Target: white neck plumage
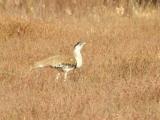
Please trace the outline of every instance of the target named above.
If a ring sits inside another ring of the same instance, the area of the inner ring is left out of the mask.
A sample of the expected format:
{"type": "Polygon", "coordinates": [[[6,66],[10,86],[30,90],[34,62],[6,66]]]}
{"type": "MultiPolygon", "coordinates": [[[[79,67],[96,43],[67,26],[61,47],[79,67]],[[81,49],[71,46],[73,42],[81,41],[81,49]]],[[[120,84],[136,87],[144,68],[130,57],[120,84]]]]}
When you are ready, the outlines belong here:
{"type": "Polygon", "coordinates": [[[83,63],[82,64],[82,60],[81,49],[74,49],[74,52],[73,53],[77,63],[76,67],[79,68],[81,67],[83,63]]]}

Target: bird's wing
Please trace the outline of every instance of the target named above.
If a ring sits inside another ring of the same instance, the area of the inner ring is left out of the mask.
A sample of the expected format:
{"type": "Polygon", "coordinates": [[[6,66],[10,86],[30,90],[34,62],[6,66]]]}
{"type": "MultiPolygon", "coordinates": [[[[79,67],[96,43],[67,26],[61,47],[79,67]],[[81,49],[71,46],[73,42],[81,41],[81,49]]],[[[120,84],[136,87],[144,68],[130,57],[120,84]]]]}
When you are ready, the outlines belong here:
{"type": "Polygon", "coordinates": [[[54,67],[62,65],[72,65],[76,66],[76,61],[74,57],[72,56],[58,55],[57,56],[53,56],[48,58],[35,63],[34,66],[37,67],[54,66],[52,67],[54,67]]]}
{"type": "Polygon", "coordinates": [[[71,56],[62,56],[64,55],[60,56],[61,55],[57,56],[52,56],[54,57],[50,58],[51,64],[52,66],[63,65],[70,65],[73,66],[71,65],[76,66],[77,63],[76,62],[75,58],[71,56]]]}

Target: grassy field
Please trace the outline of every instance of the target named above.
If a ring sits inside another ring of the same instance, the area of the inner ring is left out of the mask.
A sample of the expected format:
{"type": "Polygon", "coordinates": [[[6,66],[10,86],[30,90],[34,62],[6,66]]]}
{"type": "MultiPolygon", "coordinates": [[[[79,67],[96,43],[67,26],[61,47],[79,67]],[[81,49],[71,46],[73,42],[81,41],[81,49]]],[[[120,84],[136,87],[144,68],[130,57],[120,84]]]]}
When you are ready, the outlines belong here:
{"type": "Polygon", "coordinates": [[[82,120],[159,120],[160,116],[160,19],[158,16],[149,18],[113,16],[109,15],[104,17],[95,15],[78,18],[71,17],[57,18],[51,21],[46,22],[34,19],[23,19],[19,17],[3,15],[0,16],[0,119],[3,120],[82,120]],[[38,69],[28,72],[30,65],[37,61],[50,56],[58,54],[72,54],[73,45],[80,40],[84,41],[87,43],[82,52],[84,59],[84,63],[82,68],[69,75],[69,79],[65,82],[63,81],[63,77],[58,81],[55,80],[57,71],[50,68],[38,69]]]}

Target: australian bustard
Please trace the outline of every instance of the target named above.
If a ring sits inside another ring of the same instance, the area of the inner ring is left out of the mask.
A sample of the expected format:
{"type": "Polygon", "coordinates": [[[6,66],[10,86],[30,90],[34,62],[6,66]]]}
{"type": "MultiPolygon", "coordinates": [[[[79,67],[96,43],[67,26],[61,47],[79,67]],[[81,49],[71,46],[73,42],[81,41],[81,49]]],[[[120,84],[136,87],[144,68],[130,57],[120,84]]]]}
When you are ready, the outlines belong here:
{"type": "MultiPolygon", "coordinates": [[[[75,44],[73,52],[73,55],[72,56],[60,55],[53,56],[48,58],[35,63],[31,68],[31,70],[37,68],[41,68],[49,66],[58,70],[59,71],[60,71],[64,72],[64,80],[68,79],[67,78],[67,76],[68,72],[77,68],[80,68],[81,67],[83,63],[82,59],[81,50],[86,43],[84,42],[80,42],[82,41],[78,42],[79,43],[75,44]]],[[[56,79],[58,79],[60,75],[60,72],[57,75],[56,79]]]]}

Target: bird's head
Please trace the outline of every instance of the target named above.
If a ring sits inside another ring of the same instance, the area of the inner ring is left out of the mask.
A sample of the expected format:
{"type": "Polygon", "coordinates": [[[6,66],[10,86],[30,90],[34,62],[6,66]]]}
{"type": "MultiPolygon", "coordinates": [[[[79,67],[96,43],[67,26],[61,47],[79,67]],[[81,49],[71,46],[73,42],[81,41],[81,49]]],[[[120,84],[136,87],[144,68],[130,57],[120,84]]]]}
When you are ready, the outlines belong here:
{"type": "Polygon", "coordinates": [[[81,50],[86,43],[81,41],[77,42],[74,46],[74,50],[79,51],[81,50]]]}

